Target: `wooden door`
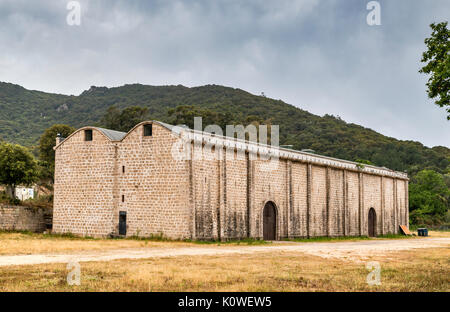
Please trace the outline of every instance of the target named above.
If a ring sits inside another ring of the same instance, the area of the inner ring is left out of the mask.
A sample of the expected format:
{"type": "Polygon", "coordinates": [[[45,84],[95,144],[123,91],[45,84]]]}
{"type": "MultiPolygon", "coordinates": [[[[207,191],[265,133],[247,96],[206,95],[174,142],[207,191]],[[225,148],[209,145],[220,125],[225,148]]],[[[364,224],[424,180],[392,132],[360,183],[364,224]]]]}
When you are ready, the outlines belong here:
{"type": "Polygon", "coordinates": [[[368,231],[369,237],[375,237],[376,235],[376,213],[374,208],[372,208],[369,210],[368,221],[368,231]]]}
{"type": "Polygon", "coordinates": [[[270,202],[267,202],[264,208],[263,215],[263,236],[264,240],[276,240],[276,212],[274,204],[270,202]]]}
{"type": "Polygon", "coordinates": [[[126,212],[122,211],[119,214],[119,235],[126,235],[126,212]]]}

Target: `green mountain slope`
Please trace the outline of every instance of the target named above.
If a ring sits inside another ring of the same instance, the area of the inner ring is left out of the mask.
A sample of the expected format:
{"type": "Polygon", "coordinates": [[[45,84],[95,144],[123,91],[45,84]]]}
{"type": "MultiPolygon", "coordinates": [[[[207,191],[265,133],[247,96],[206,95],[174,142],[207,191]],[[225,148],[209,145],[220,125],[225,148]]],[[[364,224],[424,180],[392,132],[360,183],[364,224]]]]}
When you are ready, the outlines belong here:
{"type": "Polygon", "coordinates": [[[0,82],[0,137],[6,140],[29,146],[35,145],[39,137],[46,128],[56,123],[62,123],[77,127],[88,125],[98,125],[107,108],[113,105],[123,108],[130,106],[148,106],[151,118],[169,122],[168,109],[183,105],[192,105],[223,113],[231,112],[234,120],[242,120],[251,114],[280,125],[280,144],[292,144],[295,149],[312,149],[321,154],[350,160],[367,159],[378,165],[402,171],[407,170],[411,173],[415,173],[420,169],[427,168],[442,172],[448,169],[450,162],[450,150],[445,147],[428,148],[416,141],[402,141],[382,135],[370,129],[354,124],[348,123],[336,117],[327,115],[323,117],[317,116],[281,101],[251,94],[242,90],[214,85],[190,88],[182,86],[148,86],[136,84],[113,88],[99,87],[92,87],[78,96],[69,96],[28,90],[16,85],[0,82]]]}

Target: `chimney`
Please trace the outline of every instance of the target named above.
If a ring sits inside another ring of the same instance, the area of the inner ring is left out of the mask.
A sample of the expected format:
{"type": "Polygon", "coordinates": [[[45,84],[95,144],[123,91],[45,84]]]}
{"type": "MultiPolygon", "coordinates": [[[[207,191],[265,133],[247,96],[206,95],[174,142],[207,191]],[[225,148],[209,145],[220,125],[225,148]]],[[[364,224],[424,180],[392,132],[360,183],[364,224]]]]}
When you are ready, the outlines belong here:
{"type": "Polygon", "coordinates": [[[62,141],[62,137],[60,133],[58,133],[56,139],[56,145],[60,144],[62,141]]]}

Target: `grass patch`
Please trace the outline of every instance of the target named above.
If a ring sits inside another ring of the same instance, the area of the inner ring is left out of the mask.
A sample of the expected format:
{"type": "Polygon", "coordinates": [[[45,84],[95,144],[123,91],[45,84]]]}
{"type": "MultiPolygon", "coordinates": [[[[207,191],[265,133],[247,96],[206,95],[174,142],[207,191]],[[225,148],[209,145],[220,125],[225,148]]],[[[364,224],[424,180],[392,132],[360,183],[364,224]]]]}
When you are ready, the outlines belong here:
{"type": "Polygon", "coordinates": [[[408,236],[401,234],[386,234],[384,235],[380,235],[376,237],[360,236],[348,236],[330,237],[324,236],[320,237],[304,238],[289,238],[283,239],[284,241],[301,242],[322,242],[345,241],[354,241],[367,240],[386,239],[390,239],[411,238],[415,236],[408,236]]]}
{"type": "Polygon", "coordinates": [[[95,238],[87,236],[83,237],[69,233],[59,234],[46,234],[34,233],[27,231],[0,231],[0,255],[36,254],[45,253],[58,253],[62,252],[67,253],[83,251],[108,250],[126,248],[164,248],[191,247],[197,245],[219,245],[258,245],[267,244],[268,242],[261,240],[252,239],[232,240],[223,242],[215,241],[204,241],[176,240],[170,239],[160,234],[147,237],[134,236],[130,237],[102,238],[95,238]]]}
{"type": "Polygon", "coordinates": [[[322,237],[302,238],[289,238],[283,239],[284,241],[303,242],[319,242],[338,241],[350,241],[367,240],[372,239],[366,236],[364,236],[338,237],[328,237],[324,236],[322,237]]]}
{"type": "Polygon", "coordinates": [[[381,266],[381,286],[371,286],[366,283],[368,271],[363,263],[350,262],[332,258],[324,258],[291,252],[274,253],[270,252],[250,254],[194,257],[190,256],[133,260],[121,260],[106,262],[81,262],[81,286],[69,286],[66,281],[68,271],[67,264],[47,264],[20,266],[0,267],[0,291],[168,291],[251,291],[256,292],[279,291],[384,291],[408,292],[413,291],[450,291],[450,278],[448,274],[450,267],[450,248],[430,248],[426,249],[396,252],[385,255],[373,256],[367,261],[378,261],[381,266]]]}
{"type": "Polygon", "coordinates": [[[48,233],[35,233],[28,231],[4,230],[0,230],[0,234],[19,234],[27,236],[31,236],[35,238],[48,239],[58,239],[81,240],[111,240],[113,241],[118,240],[143,241],[166,242],[179,242],[199,244],[234,244],[241,245],[239,244],[250,245],[261,245],[270,243],[270,242],[258,239],[251,238],[247,238],[239,240],[229,240],[225,241],[209,240],[201,240],[179,239],[172,239],[165,236],[161,233],[157,234],[153,234],[149,236],[117,236],[105,238],[96,238],[89,236],[81,236],[75,235],[69,232],[60,234],[48,233]]]}
{"type": "Polygon", "coordinates": [[[30,254],[53,253],[68,253],[84,251],[90,251],[118,249],[125,248],[149,248],[170,247],[193,245],[179,241],[174,241],[168,242],[155,239],[151,240],[142,238],[137,239],[133,238],[125,239],[114,239],[86,237],[80,237],[70,233],[60,234],[42,234],[23,231],[0,231],[0,255],[15,255],[30,254]]]}
{"type": "Polygon", "coordinates": [[[400,239],[411,238],[415,237],[414,235],[410,236],[412,235],[395,234],[383,234],[385,235],[380,235],[373,239],[379,238],[382,239],[400,239]]]}
{"type": "Polygon", "coordinates": [[[192,242],[196,244],[201,244],[212,245],[210,244],[223,245],[231,244],[240,245],[262,245],[272,243],[267,241],[251,238],[246,238],[244,239],[238,240],[218,241],[210,240],[209,242],[208,240],[202,241],[198,240],[194,241],[187,240],[187,241],[192,242]]]}
{"type": "Polygon", "coordinates": [[[71,233],[53,234],[55,233],[37,233],[29,231],[23,230],[0,230],[0,235],[17,234],[23,235],[24,236],[28,236],[32,238],[41,239],[62,239],[83,240],[91,240],[100,239],[89,236],[78,236],[71,233]]]}
{"type": "Polygon", "coordinates": [[[53,195],[44,196],[40,196],[36,198],[23,201],[20,200],[16,198],[11,198],[4,193],[5,192],[0,192],[0,204],[1,204],[26,207],[34,209],[43,209],[49,212],[51,212],[53,208],[53,195]]]}
{"type": "MultiPolygon", "coordinates": [[[[269,244],[273,242],[252,238],[246,238],[239,240],[228,240],[224,241],[212,240],[201,240],[179,239],[171,239],[165,236],[161,233],[148,236],[130,236],[128,237],[118,236],[106,238],[96,238],[88,236],[80,236],[69,233],[58,234],[48,233],[35,233],[28,231],[0,231],[0,234],[20,234],[26,236],[30,236],[37,239],[56,239],[79,240],[108,240],[115,241],[119,240],[136,241],[163,242],[180,242],[204,245],[228,245],[232,244],[239,245],[260,245],[269,244]]],[[[321,242],[344,241],[353,241],[377,239],[397,239],[410,238],[415,236],[408,236],[401,234],[387,234],[385,235],[380,235],[373,238],[366,236],[348,236],[330,237],[322,236],[324,237],[301,238],[286,238],[282,241],[303,242],[321,242]]]]}

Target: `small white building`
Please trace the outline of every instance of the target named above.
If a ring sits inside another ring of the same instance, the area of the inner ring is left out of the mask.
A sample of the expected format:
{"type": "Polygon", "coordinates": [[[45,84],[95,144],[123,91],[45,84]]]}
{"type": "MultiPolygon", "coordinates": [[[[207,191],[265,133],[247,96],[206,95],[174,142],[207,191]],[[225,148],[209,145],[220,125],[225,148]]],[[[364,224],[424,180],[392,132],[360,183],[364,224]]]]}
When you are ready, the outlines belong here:
{"type": "Polygon", "coordinates": [[[34,199],[34,190],[33,188],[23,187],[16,187],[15,192],[16,198],[22,201],[30,199],[34,199]]]}

